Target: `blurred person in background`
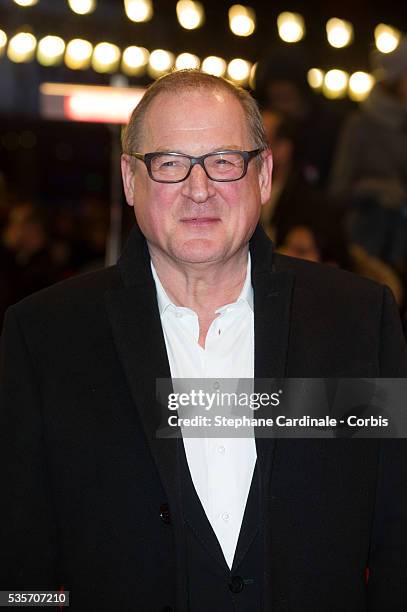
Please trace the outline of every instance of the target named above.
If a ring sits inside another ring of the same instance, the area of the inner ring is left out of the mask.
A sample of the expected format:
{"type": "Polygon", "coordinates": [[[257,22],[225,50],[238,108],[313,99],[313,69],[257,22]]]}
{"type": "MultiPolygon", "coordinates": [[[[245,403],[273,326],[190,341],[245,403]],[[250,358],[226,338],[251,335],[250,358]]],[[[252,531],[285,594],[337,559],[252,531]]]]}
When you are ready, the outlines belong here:
{"type": "Polygon", "coordinates": [[[13,259],[14,265],[13,300],[17,301],[36,291],[48,286],[57,280],[56,269],[50,251],[50,239],[47,215],[43,209],[30,202],[21,202],[12,207],[2,234],[3,247],[13,259]]]}
{"type": "Polygon", "coordinates": [[[307,61],[304,50],[300,45],[298,48],[272,49],[258,62],[254,95],[263,111],[275,113],[296,127],[297,137],[297,158],[306,178],[307,182],[320,186],[324,186],[329,175],[331,163],[340,126],[343,119],[343,113],[330,102],[316,96],[309,86],[307,80],[307,61]]]}
{"type": "Polygon", "coordinates": [[[297,216],[317,217],[325,206],[321,193],[313,183],[309,181],[306,170],[299,155],[300,133],[298,126],[294,121],[286,118],[280,113],[264,110],[262,115],[268,141],[273,153],[273,187],[270,199],[262,208],[261,221],[264,228],[269,237],[274,239],[276,228],[284,225],[291,224],[297,216]]]}
{"type": "Polygon", "coordinates": [[[0,334],[1,332],[4,315],[8,306],[14,303],[16,294],[16,284],[18,271],[13,254],[6,246],[1,238],[1,233],[0,236],[0,334]]]}
{"type": "Polygon", "coordinates": [[[275,235],[275,242],[277,251],[283,254],[319,263],[324,263],[347,270],[388,286],[391,290],[399,307],[403,304],[403,288],[401,280],[395,271],[379,259],[369,254],[360,245],[350,242],[346,235],[345,220],[340,212],[330,210],[315,216],[305,214],[277,227],[275,235]]]}
{"type": "Polygon", "coordinates": [[[58,281],[66,279],[79,273],[103,267],[109,223],[108,206],[97,198],[85,197],[76,210],[68,206],[59,206],[55,202],[50,211],[30,201],[21,200],[14,196],[5,194],[0,200],[0,331],[6,308],[29,295],[58,281]]]}
{"type": "Polygon", "coordinates": [[[105,256],[109,227],[109,206],[104,202],[94,197],[86,197],[81,204],[81,226],[78,234],[79,244],[79,251],[81,258],[81,263],[79,263],[79,271],[82,272],[95,270],[104,267],[105,261],[105,256]]]}
{"type": "Polygon", "coordinates": [[[3,174],[0,171],[0,234],[7,220],[10,206],[10,199],[7,192],[5,179],[3,174]]]}
{"type": "Polygon", "coordinates": [[[361,246],[348,239],[348,221],[346,211],[335,208],[331,199],[324,191],[309,183],[298,155],[299,135],[296,124],[286,119],[280,114],[264,110],[262,115],[269,143],[273,153],[273,187],[270,200],[262,207],[261,222],[267,233],[282,253],[289,255],[322,263],[328,263],[372,279],[390,287],[400,307],[403,299],[403,289],[398,274],[378,258],[371,255],[361,246]]]}
{"type": "Polygon", "coordinates": [[[405,272],[407,253],[407,37],[403,36],[396,50],[386,55],[375,50],[371,56],[372,67],[377,81],[366,100],[360,104],[360,109],[351,115],[345,123],[338,145],[329,185],[330,193],[343,206],[353,211],[352,237],[372,254],[390,263],[401,272],[405,272]]]}

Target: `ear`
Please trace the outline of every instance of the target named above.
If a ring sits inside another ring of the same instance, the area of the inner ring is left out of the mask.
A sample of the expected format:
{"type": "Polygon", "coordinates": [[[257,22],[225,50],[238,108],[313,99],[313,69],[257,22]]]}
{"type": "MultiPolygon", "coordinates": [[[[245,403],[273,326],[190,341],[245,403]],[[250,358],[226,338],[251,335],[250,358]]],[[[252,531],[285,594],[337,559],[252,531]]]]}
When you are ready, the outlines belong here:
{"type": "Polygon", "coordinates": [[[132,165],[132,161],[130,157],[126,154],[122,154],[121,159],[121,168],[122,174],[123,184],[126,200],[128,205],[134,207],[134,173],[132,165]]]}
{"type": "Polygon", "coordinates": [[[259,173],[259,182],[261,197],[261,204],[264,205],[270,200],[272,179],[273,160],[271,150],[267,148],[262,154],[262,164],[259,173]]]}

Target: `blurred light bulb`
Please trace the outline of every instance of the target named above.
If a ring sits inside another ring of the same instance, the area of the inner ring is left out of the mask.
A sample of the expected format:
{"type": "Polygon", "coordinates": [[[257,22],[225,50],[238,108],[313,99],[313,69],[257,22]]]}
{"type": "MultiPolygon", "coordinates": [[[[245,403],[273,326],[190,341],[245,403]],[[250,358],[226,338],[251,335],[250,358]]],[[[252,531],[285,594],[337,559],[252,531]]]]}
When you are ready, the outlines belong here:
{"type": "Polygon", "coordinates": [[[166,50],[158,49],[151,52],[149,60],[148,69],[149,74],[154,78],[162,75],[166,73],[171,69],[174,64],[174,55],[166,50]]]}
{"type": "Polygon", "coordinates": [[[93,48],[91,43],[82,39],[72,39],[67,45],[65,55],[65,63],[69,69],[85,69],[89,67],[91,62],[92,50],[93,48]]]}
{"type": "Polygon", "coordinates": [[[279,35],[282,40],[288,43],[294,43],[300,41],[304,37],[305,31],[304,19],[300,14],[288,12],[283,12],[278,16],[277,21],[279,35]]]}
{"type": "Polygon", "coordinates": [[[256,87],[256,73],[258,65],[258,64],[257,62],[253,64],[250,71],[249,80],[249,86],[253,91],[256,87]]]}
{"type": "Polygon", "coordinates": [[[307,80],[310,87],[316,90],[320,90],[322,87],[324,79],[324,72],[321,70],[317,68],[313,68],[308,71],[307,76],[307,80]]]}
{"type": "Polygon", "coordinates": [[[198,69],[200,65],[200,61],[197,55],[189,53],[182,53],[177,56],[175,66],[177,70],[188,69],[198,69]]]}
{"type": "Polygon", "coordinates": [[[68,4],[72,11],[80,15],[83,15],[91,13],[95,10],[96,6],[96,0],[68,0],[68,4]]]}
{"type": "Polygon", "coordinates": [[[25,7],[33,6],[37,4],[38,2],[38,0],[14,0],[15,3],[20,6],[25,7]]]}
{"type": "Polygon", "coordinates": [[[250,74],[251,64],[245,60],[239,58],[235,58],[229,62],[227,69],[227,73],[230,78],[234,81],[240,84],[244,84],[248,82],[250,74]]]}
{"type": "Polygon", "coordinates": [[[256,25],[256,20],[254,11],[249,7],[241,5],[233,5],[229,10],[229,25],[232,32],[238,36],[250,36],[254,32],[256,25]]]}
{"type": "Polygon", "coordinates": [[[59,37],[50,35],[46,36],[39,41],[37,48],[37,59],[39,63],[45,66],[50,66],[55,65],[61,63],[65,49],[65,43],[63,39],[59,37]]]}
{"type": "Polygon", "coordinates": [[[368,95],[374,84],[374,80],[373,76],[368,73],[361,71],[357,71],[350,76],[349,83],[349,96],[352,100],[357,101],[361,101],[365,99],[368,95]]]}
{"type": "Polygon", "coordinates": [[[333,99],[341,98],[345,96],[349,78],[348,74],[344,71],[337,69],[333,69],[328,71],[325,75],[323,85],[323,91],[324,95],[328,98],[333,99]]]}
{"type": "Polygon", "coordinates": [[[400,41],[400,31],[390,26],[383,24],[379,24],[375,29],[374,33],[376,46],[379,51],[386,54],[391,52],[395,50],[398,46],[400,41]]]}
{"type": "Polygon", "coordinates": [[[120,49],[116,45],[106,42],[101,42],[95,46],[92,59],[92,66],[94,70],[100,73],[104,73],[113,72],[117,70],[121,55],[120,49]]]}
{"type": "Polygon", "coordinates": [[[17,63],[28,62],[33,59],[37,42],[35,37],[31,33],[21,32],[11,38],[8,45],[7,54],[10,60],[17,63]]]}
{"type": "Polygon", "coordinates": [[[124,50],[122,57],[122,68],[123,72],[129,76],[141,74],[144,70],[148,62],[149,57],[149,53],[146,48],[135,46],[130,46],[124,50]]]}
{"type": "Polygon", "coordinates": [[[204,10],[203,5],[199,2],[192,0],[180,0],[177,2],[176,9],[177,17],[180,24],[183,28],[190,30],[195,29],[199,27],[203,24],[204,20],[204,10]]]}
{"type": "Polygon", "coordinates": [[[217,76],[224,76],[226,69],[226,63],[224,59],[216,56],[208,56],[203,62],[201,68],[203,72],[217,76]]]}
{"type": "Polygon", "coordinates": [[[7,41],[7,37],[6,33],[2,30],[0,30],[0,56],[3,55],[4,52],[6,47],[7,41]]]}
{"type": "Polygon", "coordinates": [[[326,25],[326,29],[328,41],[330,45],[336,48],[342,48],[350,44],[353,38],[353,28],[352,24],[346,21],[337,18],[333,18],[328,21],[326,25]]]}
{"type": "Polygon", "coordinates": [[[153,15],[153,6],[151,0],[124,0],[125,10],[127,16],[131,21],[136,22],[145,22],[151,19],[153,15]]]}

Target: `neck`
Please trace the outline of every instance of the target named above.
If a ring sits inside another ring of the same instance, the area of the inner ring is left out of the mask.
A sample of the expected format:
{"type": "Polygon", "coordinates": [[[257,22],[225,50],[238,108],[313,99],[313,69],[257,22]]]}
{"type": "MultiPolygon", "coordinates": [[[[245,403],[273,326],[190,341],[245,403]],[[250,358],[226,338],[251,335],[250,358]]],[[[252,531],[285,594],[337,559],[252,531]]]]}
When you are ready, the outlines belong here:
{"type": "Polygon", "coordinates": [[[248,246],[226,261],[200,264],[183,262],[176,262],[150,247],[150,256],[158,276],[168,296],[175,305],[189,308],[197,313],[200,326],[200,336],[199,343],[203,346],[209,326],[217,316],[216,311],[220,307],[237,300],[242,290],[246,278],[247,270],[248,246]]]}

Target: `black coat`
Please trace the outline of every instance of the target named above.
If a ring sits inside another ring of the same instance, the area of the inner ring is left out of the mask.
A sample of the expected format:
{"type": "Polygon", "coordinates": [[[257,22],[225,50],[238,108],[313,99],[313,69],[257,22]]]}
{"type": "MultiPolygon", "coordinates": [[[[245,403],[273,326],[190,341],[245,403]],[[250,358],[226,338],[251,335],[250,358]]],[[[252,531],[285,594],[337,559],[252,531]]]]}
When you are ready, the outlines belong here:
{"type": "MultiPolygon", "coordinates": [[[[118,266],[65,281],[26,299],[8,311],[2,342],[1,365],[1,496],[0,589],[70,589],[73,611],[186,611],[186,580],[175,447],[176,441],[155,438],[159,417],[155,395],[155,378],[170,377],[170,373],[145,241],[135,227],[118,266]]],[[[407,605],[407,465],[405,441],[354,440],[256,439],[258,462],[265,484],[262,499],[265,540],[265,610],[275,612],[404,612],[407,605]],[[366,585],[366,567],[371,575],[366,585]]],[[[257,229],[251,243],[255,322],[255,373],[257,377],[404,377],[407,373],[407,357],[396,308],[387,288],[338,270],[274,254],[263,232],[257,229]]]]}

